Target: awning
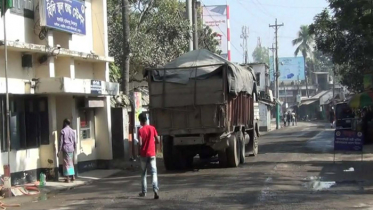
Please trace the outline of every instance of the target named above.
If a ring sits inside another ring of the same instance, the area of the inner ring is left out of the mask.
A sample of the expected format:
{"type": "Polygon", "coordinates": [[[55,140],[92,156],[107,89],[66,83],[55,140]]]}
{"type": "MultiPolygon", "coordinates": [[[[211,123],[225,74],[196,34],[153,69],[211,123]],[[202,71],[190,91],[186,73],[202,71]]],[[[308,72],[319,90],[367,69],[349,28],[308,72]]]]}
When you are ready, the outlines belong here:
{"type": "Polygon", "coordinates": [[[302,102],[300,106],[305,105],[309,105],[317,101],[318,100],[310,100],[302,102]]]}
{"type": "Polygon", "coordinates": [[[271,102],[273,103],[262,100],[259,99],[258,102],[259,103],[267,105],[272,107],[275,106],[275,103],[271,102]]]}

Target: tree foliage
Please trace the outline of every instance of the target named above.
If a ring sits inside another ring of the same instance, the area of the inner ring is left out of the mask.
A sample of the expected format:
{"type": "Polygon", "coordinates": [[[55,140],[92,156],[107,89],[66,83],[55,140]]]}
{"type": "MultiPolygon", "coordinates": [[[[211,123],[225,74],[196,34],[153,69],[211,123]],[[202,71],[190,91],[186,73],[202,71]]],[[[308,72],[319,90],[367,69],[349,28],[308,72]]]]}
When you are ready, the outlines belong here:
{"type": "Polygon", "coordinates": [[[267,63],[265,64],[269,65],[269,50],[265,47],[261,47],[263,46],[258,45],[254,50],[252,54],[252,55],[254,62],[263,63],[267,63]]]}
{"type": "Polygon", "coordinates": [[[304,59],[306,66],[305,71],[306,69],[306,81],[308,81],[311,76],[312,71],[310,67],[314,67],[313,62],[312,51],[313,37],[309,32],[309,26],[305,25],[302,25],[299,30],[297,36],[297,38],[293,40],[292,41],[293,46],[297,46],[297,47],[294,53],[295,56],[298,56],[299,53],[301,53],[304,59]],[[307,65],[307,64],[311,64],[309,65],[307,65]],[[306,62],[309,61],[308,63],[306,62]]]}
{"type": "MultiPolygon", "coordinates": [[[[188,24],[185,14],[185,2],[180,2],[177,0],[131,0],[130,29],[130,50],[131,54],[130,73],[130,81],[133,81],[135,75],[142,72],[143,69],[149,67],[156,67],[164,64],[174,59],[184,53],[188,50],[189,31],[188,24]]],[[[122,62],[122,44],[123,36],[121,2],[120,0],[108,0],[108,9],[109,53],[115,60],[115,64],[111,66],[112,78],[122,78],[118,75],[112,76],[121,72],[117,71],[122,62]]],[[[199,36],[200,47],[206,48],[213,52],[217,53],[216,47],[218,43],[214,38],[214,34],[208,29],[204,29],[200,26],[199,36]]]]}
{"type": "Polygon", "coordinates": [[[325,54],[331,56],[333,63],[338,65],[338,68],[335,68],[336,74],[339,74],[342,84],[347,86],[352,91],[363,91],[363,73],[366,71],[373,71],[373,35],[372,31],[373,25],[373,5],[371,1],[361,0],[352,1],[340,0],[329,0],[329,8],[324,10],[315,17],[315,21],[310,28],[315,37],[317,48],[325,54]]]}
{"type": "Polygon", "coordinates": [[[221,54],[222,52],[222,51],[218,49],[219,42],[216,38],[218,33],[212,32],[212,29],[208,27],[202,27],[202,23],[199,27],[198,34],[199,39],[198,40],[198,44],[200,49],[206,49],[217,54],[221,54]]]}
{"type": "Polygon", "coordinates": [[[296,51],[295,49],[294,55],[297,56],[300,52],[305,59],[312,53],[313,36],[309,33],[309,26],[305,25],[302,25],[298,33],[297,38],[292,41],[293,46],[297,46],[296,51]]]}
{"type": "Polygon", "coordinates": [[[306,67],[308,71],[313,72],[328,72],[332,73],[333,67],[334,66],[330,58],[330,57],[323,55],[322,52],[315,50],[312,54],[312,59],[310,55],[310,57],[306,59],[306,67]]]}

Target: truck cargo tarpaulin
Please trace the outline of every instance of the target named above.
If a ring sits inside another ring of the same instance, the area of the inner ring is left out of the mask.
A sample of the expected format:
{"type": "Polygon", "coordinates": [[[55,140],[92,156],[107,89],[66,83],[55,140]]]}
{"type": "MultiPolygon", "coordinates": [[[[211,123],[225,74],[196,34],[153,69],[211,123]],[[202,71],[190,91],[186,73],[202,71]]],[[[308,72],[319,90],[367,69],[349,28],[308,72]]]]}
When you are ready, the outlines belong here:
{"type": "Polygon", "coordinates": [[[255,76],[251,71],[241,66],[234,64],[223,58],[205,49],[202,49],[189,52],[185,54],[165,65],[165,66],[154,71],[152,76],[154,81],[163,81],[172,83],[187,84],[191,78],[192,79],[202,80],[214,75],[222,70],[222,66],[228,65],[228,81],[229,93],[236,95],[241,92],[243,92],[252,95],[255,90],[255,76]]]}

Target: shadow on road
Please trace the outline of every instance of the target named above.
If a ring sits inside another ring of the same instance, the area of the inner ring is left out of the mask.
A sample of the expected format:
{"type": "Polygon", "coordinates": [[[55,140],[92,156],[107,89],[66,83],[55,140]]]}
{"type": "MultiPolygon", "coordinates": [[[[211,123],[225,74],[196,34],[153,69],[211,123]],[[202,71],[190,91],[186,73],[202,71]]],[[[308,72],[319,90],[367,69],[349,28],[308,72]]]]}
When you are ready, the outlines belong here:
{"type": "MultiPolygon", "coordinates": [[[[361,162],[340,159],[334,163],[328,159],[312,159],[320,155],[332,157],[333,153],[330,149],[330,136],[334,131],[321,130],[314,126],[299,133],[300,128],[291,128],[267,134],[260,143],[259,156],[255,158],[248,158],[246,163],[237,168],[220,169],[216,159],[202,161],[196,158],[193,169],[184,171],[166,171],[161,158],[157,159],[161,197],[160,201],[151,199],[153,193],[149,193],[147,198],[140,198],[136,196],[140,191],[140,172],[139,167],[124,171],[103,180],[62,193],[54,198],[52,194],[48,200],[29,207],[34,209],[50,209],[40,207],[45,203],[49,202],[54,203],[60,202],[63,209],[70,210],[99,209],[152,209],[159,210],[178,209],[182,210],[197,209],[205,210],[230,209],[347,209],[357,208],[351,199],[360,199],[361,202],[370,200],[373,193],[373,161],[369,160],[361,162]],[[293,158],[283,158],[286,154],[293,158]],[[323,189],[323,183],[329,184],[323,189]],[[299,154],[293,156],[294,152],[299,154]],[[69,206],[64,207],[64,203],[69,206]]],[[[147,183],[150,191],[151,184],[147,183]]]]}

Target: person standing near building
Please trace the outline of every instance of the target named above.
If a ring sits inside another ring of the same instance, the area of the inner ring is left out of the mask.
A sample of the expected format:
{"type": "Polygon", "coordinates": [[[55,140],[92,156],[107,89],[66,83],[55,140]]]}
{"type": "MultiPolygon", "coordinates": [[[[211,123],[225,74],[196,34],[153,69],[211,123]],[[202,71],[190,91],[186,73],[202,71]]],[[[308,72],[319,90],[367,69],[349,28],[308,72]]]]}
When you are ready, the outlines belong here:
{"type": "Polygon", "coordinates": [[[59,151],[60,155],[62,152],[63,160],[63,174],[66,178],[65,182],[70,183],[68,182],[73,181],[75,180],[74,159],[74,153],[76,149],[76,142],[75,133],[73,129],[70,126],[71,123],[69,119],[65,119],[63,122],[63,129],[61,130],[60,139],[59,151]]]}
{"type": "Polygon", "coordinates": [[[147,167],[150,166],[151,170],[152,178],[152,182],[154,194],[154,199],[159,199],[159,195],[158,190],[159,192],[158,182],[156,162],[156,143],[160,142],[157,132],[154,126],[147,124],[147,117],[145,113],[141,113],[139,116],[139,120],[142,127],[139,131],[140,156],[141,167],[142,171],[141,175],[142,183],[141,181],[142,187],[142,192],[138,195],[141,197],[145,197],[147,192],[147,167]]]}

